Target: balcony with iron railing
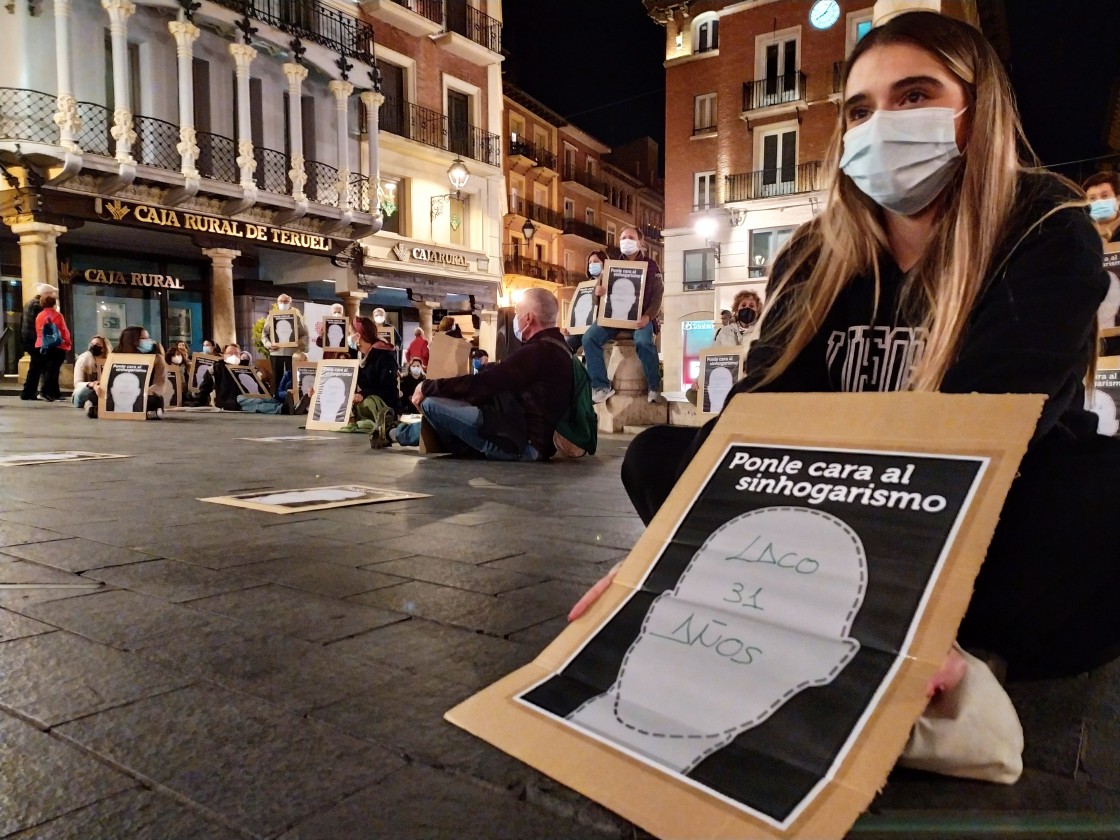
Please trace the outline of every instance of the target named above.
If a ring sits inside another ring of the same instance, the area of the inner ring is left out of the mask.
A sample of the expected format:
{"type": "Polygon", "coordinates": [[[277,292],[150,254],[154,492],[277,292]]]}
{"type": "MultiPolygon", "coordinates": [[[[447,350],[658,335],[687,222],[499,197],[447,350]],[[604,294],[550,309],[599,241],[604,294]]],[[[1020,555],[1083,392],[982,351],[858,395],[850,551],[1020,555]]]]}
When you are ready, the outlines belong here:
{"type": "Polygon", "coordinates": [[[573,273],[558,265],[528,257],[515,250],[507,248],[504,253],[503,265],[504,273],[544,280],[563,285],[572,285],[584,278],[574,278],[573,273]]]}
{"type": "Polygon", "coordinates": [[[562,213],[558,211],[514,195],[510,197],[509,212],[557,230],[562,230],[564,221],[562,213]]]}
{"type": "Polygon", "coordinates": [[[743,83],[743,112],[747,113],[763,109],[804,104],[806,96],[806,76],[802,71],[743,83]]]}
{"type": "Polygon", "coordinates": [[[662,239],[662,231],[660,227],[648,224],[643,224],[640,228],[643,235],[646,239],[656,242],[660,242],[662,239]]]}
{"type": "MultiPolygon", "coordinates": [[[[55,97],[43,92],[0,87],[0,142],[38,143],[57,146],[60,141],[58,128],[53,119],[57,104],[55,97]]],[[[181,173],[182,161],[177,147],[180,139],[179,127],[167,121],[141,115],[133,115],[132,126],[137,138],[130,151],[139,165],[172,173],[181,173]]],[[[196,166],[202,178],[232,184],[240,183],[241,173],[237,161],[237,143],[229,137],[201,131],[195,134],[199,151],[196,166]]],[[[115,142],[110,133],[111,122],[109,108],[95,103],[79,102],[77,110],[82,122],[76,141],[84,154],[112,157],[115,151],[115,142]]],[[[258,188],[268,193],[286,196],[292,195],[289,174],[291,159],[284,153],[266,148],[254,148],[254,158],[257,165],[253,177],[258,188]]],[[[310,200],[335,207],[340,206],[337,168],[316,161],[309,161],[304,165],[308,178],[305,191],[310,200]]],[[[352,209],[370,213],[369,179],[355,173],[347,186],[352,209]]],[[[154,175],[147,180],[159,182],[154,175]]]]}
{"type": "Polygon", "coordinates": [[[794,195],[816,191],[823,188],[820,161],[814,161],[798,165],[767,169],[731,175],[726,177],[726,198],[727,202],[744,201],[794,195]]]}
{"type": "Polygon", "coordinates": [[[538,167],[556,172],[556,155],[549,150],[524,140],[511,138],[509,144],[509,153],[511,157],[521,157],[530,161],[534,167],[538,167]]]}
{"type": "Polygon", "coordinates": [[[607,199],[610,195],[610,190],[606,182],[572,165],[565,165],[563,169],[562,180],[566,183],[579,185],[607,199]]]}
{"type": "Polygon", "coordinates": [[[495,53],[501,53],[502,23],[498,20],[491,17],[484,12],[466,3],[464,8],[458,9],[456,14],[449,14],[447,20],[448,30],[463,36],[495,53]]]}
{"type": "Polygon", "coordinates": [[[562,234],[580,237],[584,239],[599,245],[605,245],[607,241],[607,235],[606,231],[592,224],[572,218],[564,218],[562,224],[562,234]]]}
{"type": "Polygon", "coordinates": [[[380,128],[386,132],[495,166],[500,166],[501,137],[466,123],[451,123],[444,114],[407,102],[400,103],[388,96],[380,111],[380,128]]]}
{"type": "Polygon", "coordinates": [[[367,64],[373,64],[374,33],[371,25],[318,0],[212,0],[219,5],[274,27],[286,33],[311,41],[338,53],[355,57],[367,64]]]}

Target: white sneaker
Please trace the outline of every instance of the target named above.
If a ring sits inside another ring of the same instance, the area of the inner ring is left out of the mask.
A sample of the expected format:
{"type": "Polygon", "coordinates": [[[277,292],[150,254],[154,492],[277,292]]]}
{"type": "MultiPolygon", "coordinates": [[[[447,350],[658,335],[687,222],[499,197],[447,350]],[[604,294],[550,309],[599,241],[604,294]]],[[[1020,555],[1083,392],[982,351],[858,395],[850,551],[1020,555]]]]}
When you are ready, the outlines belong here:
{"type": "Polygon", "coordinates": [[[660,404],[664,402],[664,399],[660,391],[650,390],[647,397],[649,403],[654,404],[660,404]]]}
{"type": "Polygon", "coordinates": [[[611,388],[605,389],[594,389],[592,393],[592,403],[599,404],[603,403],[616,393],[615,389],[611,388]]]}

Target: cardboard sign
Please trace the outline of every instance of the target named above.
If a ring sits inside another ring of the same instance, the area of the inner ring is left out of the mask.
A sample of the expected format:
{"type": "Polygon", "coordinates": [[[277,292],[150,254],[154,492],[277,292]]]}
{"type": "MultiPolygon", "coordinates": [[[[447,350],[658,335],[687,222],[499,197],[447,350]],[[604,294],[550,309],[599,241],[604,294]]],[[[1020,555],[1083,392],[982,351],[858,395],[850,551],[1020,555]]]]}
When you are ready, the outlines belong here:
{"type": "Polygon", "coordinates": [[[1105,243],[1104,248],[1104,255],[1103,266],[1109,278],[1109,288],[1098,309],[1098,325],[1102,330],[1113,329],[1120,326],[1120,243],[1105,243]]]}
{"type": "Polygon", "coordinates": [[[744,349],[730,348],[711,348],[700,353],[700,369],[697,385],[697,408],[701,413],[709,415],[718,414],[723,408],[726,400],[733,386],[742,378],[743,364],[746,354],[744,349]]]}
{"type": "Polygon", "coordinates": [[[1120,357],[1116,356],[1099,357],[1095,377],[1094,387],[1085,391],[1085,408],[1098,416],[1098,433],[1107,436],[1120,436],[1120,357]]]}
{"type": "Polygon", "coordinates": [[[648,265],[646,261],[618,261],[608,260],[604,265],[603,274],[606,292],[599,300],[599,307],[596,322],[602,327],[625,329],[638,329],[638,321],[641,316],[645,284],[648,265]]]}
{"type": "Polygon", "coordinates": [[[603,596],[533,662],[451,710],[446,718],[662,837],[751,838],[842,837],[881,787],[927,702],[925,687],[953,641],[1009,487],[1041,411],[1041,395],[882,394],[747,394],[732,401],[603,596]]]}
{"type": "Polygon", "coordinates": [[[146,401],[156,360],[156,356],[149,354],[133,354],[111,353],[102,372],[100,408],[98,418],[108,420],[146,420],[146,401]]]}
{"type": "Polygon", "coordinates": [[[97,460],[115,459],[131,457],[126,455],[87,452],[82,451],[69,450],[65,451],[28,453],[16,454],[0,457],[0,467],[10,467],[55,464],[66,464],[97,460]]]}
{"type": "Polygon", "coordinates": [[[348,356],[347,342],[348,334],[348,318],[344,316],[326,316],[321,320],[320,335],[324,357],[341,356],[348,356]]]}
{"type": "Polygon", "coordinates": [[[227,369],[242,395],[249,397],[264,398],[271,398],[271,392],[263,381],[259,372],[255,367],[244,365],[227,365],[227,369]]]}
{"type": "Polygon", "coordinates": [[[181,372],[179,368],[174,366],[169,366],[166,371],[168,383],[171,389],[171,393],[167,406],[169,408],[178,408],[182,406],[183,386],[181,372]]]}
{"type": "Polygon", "coordinates": [[[345,426],[356,387],[359,364],[358,360],[324,360],[318,364],[315,385],[315,392],[310,405],[306,425],[307,430],[336,430],[345,426]]]}
{"type": "Polygon", "coordinates": [[[599,284],[597,280],[582,282],[576,286],[567,313],[567,319],[564,325],[570,335],[581,335],[595,322],[597,303],[594,293],[599,284]]]}
{"type": "Polygon", "coordinates": [[[266,326],[266,337],[272,344],[274,349],[294,349],[299,347],[298,314],[294,311],[285,312],[273,311],[268,316],[266,326]]]}
{"type": "Polygon", "coordinates": [[[314,362],[298,362],[293,364],[293,379],[292,388],[294,392],[293,402],[297,403],[304,397],[309,395],[314,386],[318,363],[314,362]]]}
{"type": "Polygon", "coordinates": [[[377,329],[377,336],[379,340],[391,346],[396,346],[395,339],[395,329],[390,325],[387,324],[377,329]]]}
{"type": "Polygon", "coordinates": [[[221,356],[197,353],[192,356],[188,377],[188,390],[192,395],[198,392],[207,373],[209,373],[215,363],[221,360],[221,356]]]}
{"type": "Polygon", "coordinates": [[[471,346],[468,341],[451,337],[444,333],[437,333],[432,336],[429,347],[429,362],[426,372],[426,379],[433,379],[449,378],[468,374],[470,370],[470,354],[471,346]]]}
{"type": "Polygon", "coordinates": [[[429,494],[415,493],[377,488],[361,485],[337,485],[325,487],[262,491],[226,496],[203,498],[200,501],[245,508],[284,515],[301,512],[356,505],[379,503],[429,497],[429,494]]]}

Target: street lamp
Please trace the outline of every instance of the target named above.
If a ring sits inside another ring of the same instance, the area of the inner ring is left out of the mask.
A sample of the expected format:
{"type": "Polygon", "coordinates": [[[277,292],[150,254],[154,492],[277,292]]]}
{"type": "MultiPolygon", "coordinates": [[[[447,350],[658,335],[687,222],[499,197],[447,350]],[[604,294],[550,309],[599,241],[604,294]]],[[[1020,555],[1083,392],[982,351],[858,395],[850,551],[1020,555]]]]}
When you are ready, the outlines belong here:
{"type": "Polygon", "coordinates": [[[447,173],[450,183],[456,190],[456,197],[466,185],[470,177],[470,173],[466,166],[461,158],[457,156],[449,168],[447,173]]]}
{"type": "Polygon", "coordinates": [[[531,241],[536,231],[536,227],[530,219],[527,218],[522,228],[523,235],[527,244],[531,241]]]}
{"type": "Polygon", "coordinates": [[[714,239],[718,229],[718,223],[715,217],[706,214],[697,220],[694,227],[696,234],[704,238],[707,246],[712,249],[715,263],[719,264],[721,260],[721,244],[714,239]]]}

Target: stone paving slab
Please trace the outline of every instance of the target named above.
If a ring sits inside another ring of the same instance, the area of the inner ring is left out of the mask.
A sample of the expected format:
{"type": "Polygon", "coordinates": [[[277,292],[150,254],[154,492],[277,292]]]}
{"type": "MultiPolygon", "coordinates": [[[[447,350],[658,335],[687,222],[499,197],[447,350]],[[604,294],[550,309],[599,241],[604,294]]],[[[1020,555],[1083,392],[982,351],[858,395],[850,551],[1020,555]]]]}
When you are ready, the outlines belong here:
{"type": "Polygon", "coordinates": [[[18,608],[22,613],[104,644],[121,649],[135,648],[145,641],[188,628],[232,623],[222,617],[168,603],[160,599],[122,590],[112,590],[18,608]]]}
{"type": "Polygon", "coordinates": [[[193,680],[171,670],[155,667],[135,654],[123,652],[62,631],[28,637],[0,644],[0,705],[14,710],[46,727],[188,685],[193,680]]]}
{"type": "Polygon", "coordinates": [[[405,763],[400,758],[321,724],[289,715],[257,700],[216,687],[197,686],[143,700],[57,727],[62,735],[207,808],[239,827],[263,836],[273,835],[387,776],[405,763]]]}
{"type": "Polygon", "coordinates": [[[434,557],[419,555],[381,563],[371,567],[381,573],[398,575],[402,577],[492,595],[523,588],[532,584],[542,582],[545,578],[539,575],[530,575],[434,557]]]}
{"type": "Polygon", "coordinates": [[[404,577],[371,570],[347,568],[339,564],[290,557],[235,567],[236,574],[248,579],[278,583],[289,587],[332,597],[341,598],[387,587],[406,582],[404,577]]]}
{"type": "Polygon", "coordinates": [[[82,576],[91,580],[103,582],[111,586],[157,597],[172,603],[178,603],[247,588],[258,584],[250,579],[174,560],[163,559],[147,561],[84,572],[82,576]]]}
{"type": "Polygon", "coordinates": [[[156,559],[156,555],[122,548],[118,546],[81,538],[72,538],[3,548],[5,554],[26,559],[41,564],[72,572],[77,572],[122,565],[156,559]]]}
{"type": "Polygon", "coordinates": [[[69,598],[103,588],[101,584],[61,570],[0,554],[0,605],[16,612],[24,613],[35,605],[49,601],[69,598]]]}
{"type": "Polygon", "coordinates": [[[4,521],[0,523],[0,546],[11,546],[62,539],[69,535],[54,530],[17,523],[4,521]]]}
{"type": "Polygon", "coordinates": [[[332,649],[290,637],[242,626],[235,629],[194,629],[163,637],[140,650],[140,656],[202,681],[208,681],[232,690],[253,696],[300,714],[335,703],[342,699],[373,691],[379,684],[405,673],[379,663],[353,660],[332,649]]]}
{"type": "Polygon", "coordinates": [[[0,789],[3,806],[0,810],[0,837],[46,822],[51,819],[137,785],[133,779],[104,765],[75,748],[13,717],[0,715],[0,789]]]}
{"type": "Polygon", "coordinates": [[[232,840],[243,840],[247,835],[206,819],[197,812],[174,799],[149,790],[133,789],[115,795],[10,836],[7,840],[232,840]]]}
{"type": "Polygon", "coordinates": [[[590,838],[608,836],[586,828],[575,834],[571,821],[496,792],[484,789],[462,778],[423,767],[409,767],[394,774],[383,782],[354,796],[283,835],[282,840],[356,840],[379,837],[413,837],[428,840],[459,840],[482,837],[498,840],[569,840],[576,836],[590,838]]]}
{"type": "Polygon", "coordinates": [[[217,614],[265,629],[315,642],[327,642],[341,639],[404,620],[406,615],[349,601],[341,601],[272,584],[265,585],[190,602],[192,608],[217,614]]]}
{"type": "Polygon", "coordinates": [[[53,632],[56,628],[42,622],[36,621],[11,611],[0,608],[0,643],[44,633],[53,632]]]}

